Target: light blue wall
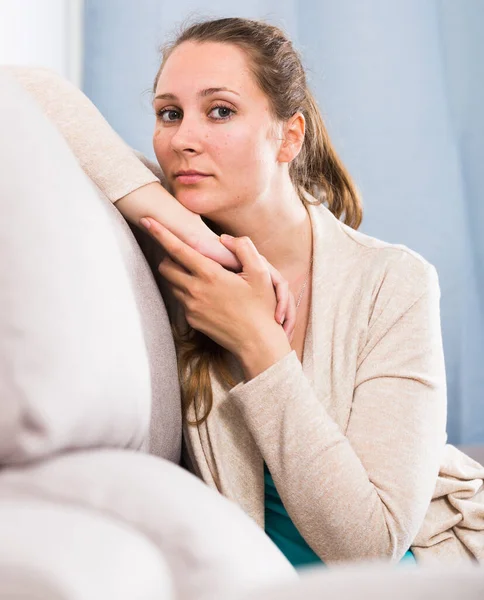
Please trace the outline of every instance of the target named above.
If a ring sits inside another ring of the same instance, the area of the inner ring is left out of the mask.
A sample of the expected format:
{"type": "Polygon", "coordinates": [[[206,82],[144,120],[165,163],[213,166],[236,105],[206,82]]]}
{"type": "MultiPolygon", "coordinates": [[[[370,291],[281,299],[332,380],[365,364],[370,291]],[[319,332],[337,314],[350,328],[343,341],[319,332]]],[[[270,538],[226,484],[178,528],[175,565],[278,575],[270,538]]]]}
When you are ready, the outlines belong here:
{"type": "Polygon", "coordinates": [[[484,2],[477,0],[391,0],[247,1],[243,3],[210,2],[210,11],[197,2],[180,1],[175,3],[158,0],[86,0],[86,25],[85,90],[126,141],[150,156],[152,121],[149,92],[158,64],[157,47],[187,15],[194,13],[207,17],[234,16],[266,18],[285,28],[301,51],[332,139],[362,192],[365,206],[363,231],[389,241],[406,244],[432,262],[439,272],[442,292],[442,318],[449,391],[449,440],[455,443],[484,443],[484,244],[484,205],[480,201],[483,186],[480,166],[484,158],[484,82],[478,63],[484,60],[484,45],[480,29],[484,19],[484,2]]]}

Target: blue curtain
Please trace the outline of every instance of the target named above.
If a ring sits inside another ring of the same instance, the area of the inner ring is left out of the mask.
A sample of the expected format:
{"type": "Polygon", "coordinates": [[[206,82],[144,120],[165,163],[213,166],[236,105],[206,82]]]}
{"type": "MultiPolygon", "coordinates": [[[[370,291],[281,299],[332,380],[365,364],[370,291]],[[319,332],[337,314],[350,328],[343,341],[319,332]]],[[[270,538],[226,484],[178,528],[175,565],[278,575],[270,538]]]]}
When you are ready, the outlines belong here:
{"type": "Polygon", "coordinates": [[[450,443],[484,443],[484,237],[484,204],[479,202],[484,186],[479,167],[484,161],[484,79],[480,70],[484,52],[481,25],[484,21],[483,0],[391,0],[287,0],[201,3],[185,0],[174,3],[161,0],[85,0],[85,53],[84,90],[127,142],[152,158],[151,139],[153,119],[150,103],[150,87],[159,62],[158,48],[187,16],[217,17],[236,16],[263,18],[286,29],[303,56],[309,78],[334,143],[362,193],[366,213],[361,231],[391,242],[402,243],[419,252],[438,269],[442,292],[441,308],[448,383],[449,418],[448,427],[450,443]]]}

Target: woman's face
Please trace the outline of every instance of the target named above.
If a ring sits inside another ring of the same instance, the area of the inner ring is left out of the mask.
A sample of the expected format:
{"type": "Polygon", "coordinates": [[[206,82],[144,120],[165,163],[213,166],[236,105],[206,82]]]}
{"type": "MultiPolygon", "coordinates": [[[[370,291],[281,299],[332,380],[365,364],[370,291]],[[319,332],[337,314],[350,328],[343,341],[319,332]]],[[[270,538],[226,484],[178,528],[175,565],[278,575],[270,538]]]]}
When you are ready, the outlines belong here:
{"type": "Polygon", "coordinates": [[[208,42],[203,43],[183,42],[169,57],[157,83],[154,104],[156,123],[153,139],[154,150],[158,161],[166,176],[171,191],[183,205],[194,212],[216,220],[217,214],[254,202],[269,194],[276,176],[279,141],[274,119],[271,115],[269,100],[256,84],[244,52],[232,44],[208,42]]]}

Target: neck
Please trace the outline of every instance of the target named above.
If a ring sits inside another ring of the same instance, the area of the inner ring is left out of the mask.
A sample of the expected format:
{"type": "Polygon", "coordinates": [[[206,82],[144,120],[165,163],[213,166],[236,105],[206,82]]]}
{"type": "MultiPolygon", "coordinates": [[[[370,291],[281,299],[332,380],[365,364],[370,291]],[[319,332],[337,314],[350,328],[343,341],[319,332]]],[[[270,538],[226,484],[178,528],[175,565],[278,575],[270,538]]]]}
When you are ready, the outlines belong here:
{"type": "Polygon", "coordinates": [[[285,188],[273,191],[265,197],[259,198],[251,204],[245,204],[223,214],[208,217],[225,232],[236,237],[249,236],[259,252],[294,286],[299,285],[306,277],[312,252],[312,230],[309,214],[290,182],[285,188]]]}

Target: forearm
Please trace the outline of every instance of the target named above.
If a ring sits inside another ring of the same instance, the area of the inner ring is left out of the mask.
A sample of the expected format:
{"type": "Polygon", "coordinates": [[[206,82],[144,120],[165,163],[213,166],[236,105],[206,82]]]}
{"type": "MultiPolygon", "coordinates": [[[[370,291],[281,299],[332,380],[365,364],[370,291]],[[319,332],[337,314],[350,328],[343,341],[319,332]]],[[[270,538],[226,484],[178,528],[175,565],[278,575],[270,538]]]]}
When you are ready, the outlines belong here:
{"type": "MultiPolygon", "coordinates": [[[[230,392],[231,400],[237,404],[270,470],[282,500],[291,518],[307,542],[325,562],[383,558],[398,560],[410,546],[423,522],[434,488],[445,438],[446,402],[445,368],[442,348],[438,305],[439,291],[435,273],[431,271],[416,276],[415,287],[410,285],[398,311],[386,301],[387,312],[378,314],[378,326],[373,327],[368,343],[368,353],[357,368],[352,396],[344,401],[351,408],[347,422],[336,422],[334,407],[343,399],[333,396],[335,388],[329,379],[327,387],[317,397],[295,354],[291,353],[247,383],[237,385],[230,392]]],[[[390,291],[394,289],[390,274],[387,278],[390,291]]],[[[333,352],[329,343],[323,351],[333,352]]]]}
{"type": "Polygon", "coordinates": [[[233,254],[223,246],[218,237],[203,221],[199,215],[188,210],[180,203],[157,181],[138,188],[116,202],[116,206],[127,220],[145,230],[139,223],[141,217],[151,217],[160,223],[186,243],[201,253],[226,267],[235,269],[239,268],[239,263],[233,254]]]}
{"type": "Polygon", "coordinates": [[[137,188],[159,180],[135,155],[134,152],[111,127],[97,108],[81,90],[51,70],[32,67],[8,66],[1,68],[31,95],[45,114],[63,136],[84,172],[106,196],[111,202],[115,202],[137,188]]]}
{"type": "Polygon", "coordinates": [[[188,210],[182,205],[159,183],[153,182],[137,189],[115,202],[116,206],[127,220],[143,229],[139,224],[139,220],[143,217],[152,217],[187,243],[193,247],[202,239],[218,243],[218,236],[205,225],[200,216],[188,210]]]}
{"type": "MultiPolygon", "coordinates": [[[[395,469],[394,490],[378,489],[347,438],[316,397],[293,352],[258,377],[242,386],[237,386],[230,391],[231,400],[236,402],[272,475],[278,491],[290,517],[306,541],[324,562],[331,563],[369,559],[399,559],[410,546],[412,540],[408,530],[420,519],[421,501],[413,508],[408,505],[408,495],[414,498],[418,491],[405,489],[406,485],[416,484],[414,477],[406,478],[405,469],[395,469]]],[[[388,448],[386,452],[393,455],[399,451],[388,448]]],[[[398,449],[398,435],[394,433],[398,449]]],[[[430,455],[434,449],[430,446],[428,450],[430,455]]]]}

